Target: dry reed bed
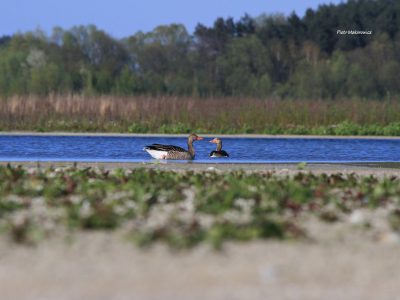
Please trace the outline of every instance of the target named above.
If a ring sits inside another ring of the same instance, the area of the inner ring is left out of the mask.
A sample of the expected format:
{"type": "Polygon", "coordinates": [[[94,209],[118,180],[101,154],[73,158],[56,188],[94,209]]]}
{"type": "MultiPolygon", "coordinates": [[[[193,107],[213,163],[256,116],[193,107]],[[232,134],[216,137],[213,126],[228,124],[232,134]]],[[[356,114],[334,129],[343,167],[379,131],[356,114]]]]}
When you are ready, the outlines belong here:
{"type": "Polygon", "coordinates": [[[66,95],[51,95],[46,97],[32,96],[14,96],[1,100],[0,111],[0,129],[5,130],[36,130],[40,127],[51,130],[70,126],[73,129],[84,129],[114,131],[135,131],[138,127],[129,130],[129,126],[133,125],[146,127],[145,131],[155,131],[162,126],[169,125],[184,124],[185,128],[209,130],[218,130],[250,128],[255,131],[263,130],[267,126],[277,126],[286,127],[303,126],[307,127],[330,126],[346,121],[361,125],[368,125],[372,124],[383,125],[400,121],[400,102],[393,101],[340,100],[336,101],[320,100],[289,100],[267,99],[237,98],[209,98],[205,99],[189,97],[150,97],[145,96],[133,97],[66,95]],[[66,123],[75,124],[66,126],[66,123]]]}

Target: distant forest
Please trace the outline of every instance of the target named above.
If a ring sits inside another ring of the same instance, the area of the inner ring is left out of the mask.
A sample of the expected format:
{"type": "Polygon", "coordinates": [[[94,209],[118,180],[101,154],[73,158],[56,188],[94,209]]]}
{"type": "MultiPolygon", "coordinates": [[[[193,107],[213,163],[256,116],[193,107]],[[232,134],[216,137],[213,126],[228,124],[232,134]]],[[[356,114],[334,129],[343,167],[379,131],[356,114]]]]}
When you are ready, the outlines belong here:
{"type": "Polygon", "coordinates": [[[139,32],[122,39],[116,39],[94,26],[77,26],[67,30],[58,27],[54,28],[50,36],[39,30],[0,37],[0,95],[4,97],[15,95],[81,94],[90,95],[108,94],[117,95],[154,95],[211,97],[216,96],[332,99],[350,98],[390,99],[400,95],[400,0],[350,0],[338,5],[321,5],[316,10],[308,9],[302,19],[294,13],[288,16],[278,14],[253,17],[246,15],[239,20],[218,18],[211,27],[198,24],[192,35],[180,24],[162,25],[147,33],[139,32]],[[338,34],[338,30],[372,31],[372,34],[338,34]]]}

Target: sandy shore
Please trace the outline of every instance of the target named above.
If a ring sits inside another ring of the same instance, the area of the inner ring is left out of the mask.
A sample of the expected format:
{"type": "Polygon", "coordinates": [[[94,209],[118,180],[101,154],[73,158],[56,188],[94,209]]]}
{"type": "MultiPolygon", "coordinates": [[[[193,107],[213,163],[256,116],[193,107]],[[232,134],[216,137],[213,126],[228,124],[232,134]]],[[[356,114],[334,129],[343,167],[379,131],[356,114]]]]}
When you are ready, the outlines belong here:
{"type": "MultiPolygon", "coordinates": [[[[137,248],[118,231],[106,232],[79,232],[68,238],[61,235],[44,240],[36,246],[21,246],[11,242],[6,235],[0,236],[0,299],[26,300],[67,299],[95,300],[100,299],[180,300],[193,299],[229,300],[242,299],[256,300],[261,299],[400,299],[400,262],[399,258],[400,236],[388,230],[388,223],[383,223],[385,210],[377,210],[372,220],[370,230],[346,220],[330,224],[315,220],[306,221],[309,239],[296,241],[282,241],[272,240],[244,243],[227,243],[219,253],[204,244],[190,250],[178,251],[159,245],[144,249],[137,248]]],[[[186,170],[201,171],[210,170],[220,172],[241,169],[250,172],[272,172],[283,175],[291,175],[299,172],[298,164],[215,164],[169,163],[78,163],[77,167],[91,167],[108,169],[123,168],[150,168],[181,172],[186,170]]],[[[399,176],[399,164],[307,164],[302,171],[318,173],[355,173],[361,176],[399,176]]],[[[61,168],[74,166],[73,162],[9,162],[13,166],[21,165],[27,168],[48,167],[52,166],[61,168]]],[[[372,212],[363,210],[360,215],[367,217],[372,212]]]]}
{"type": "Polygon", "coordinates": [[[368,231],[342,224],[326,225],[321,223],[312,225],[312,241],[273,241],[227,244],[220,253],[205,246],[200,246],[188,251],[173,251],[161,245],[156,245],[148,249],[139,249],[116,233],[80,233],[68,242],[62,239],[50,239],[34,247],[15,246],[4,239],[0,239],[0,267],[1,299],[57,299],[61,300],[80,299],[135,299],[148,300],[169,299],[173,300],[188,299],[250,299],[382,299],[399,299],[400,289],[400,263],[399,256],[400,244],[398,240],[380,239],[368,231]]]}
{"type": "Polygon", "coordinates": [[[354,173],[367,176],[369,175],[384,176],[400,175],[400,163],[377,163],[355,164],[307,164],[300,169],[298,164],[229,164],[230,163],[219,164],[176,163],[170,162],[148,163],[112,162],[108,163],[102,162],[81,162],[77,163],[71,162],[0,162],[0,165],[22,166],[28,168],[45,168],[50,167],[63,168],[75,166],[82,168],[90,167],[108,169],[124,168],[125,169],[144,168],[175,171],[185,171],[189,170],[196,171],[215,171],[224,172],[234,170],[242,170],[250,172],[272,172],[283,175],[290,175],[298,173],[299,171],[306,172],[312,172],[316,174],[327,173],[325,174],[340,173],[347,174],[354,173]]]}

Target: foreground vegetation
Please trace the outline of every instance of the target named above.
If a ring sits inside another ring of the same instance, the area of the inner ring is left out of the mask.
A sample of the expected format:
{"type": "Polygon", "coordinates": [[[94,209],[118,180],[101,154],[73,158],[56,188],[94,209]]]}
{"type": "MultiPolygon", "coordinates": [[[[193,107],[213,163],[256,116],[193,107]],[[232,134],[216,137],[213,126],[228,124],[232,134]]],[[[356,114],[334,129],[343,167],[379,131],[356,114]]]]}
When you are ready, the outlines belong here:
{"type": "Polygon", "coordinates": [[[307,237],[307,231],[302,227],[301,218],[314,216],[328,222],[346,219],[355,210],[363,209],[374,210],[385,206],[388,210],[387,219],[394,231],[400,231],[400,179],[396,177],[387,178],[363,177],[342,174],[324,175],[302,173],[292,176],[280,176],[273,173],[249,173],[238,171],[225,173],[184,171],[179,172],[144,169],[119,169],[108,171],[90,168],[46,169],[25,169],[21,167],[0,166],[0,226],[2,234],[9,234],[16,242],[33,243],[64,230],[73,232],[79,230],[123,230],[128,237],[140,245],[145,245],[158,241],[165,242],[174,247],[189,247],[205,241],[218,248],[225,240],[242,241],[271,238],[285,239],[307,237]]]}
{"type": "Polygon", "coordinates": [[[332,101],[308,100],[303,101],[247,98],[233,98],[157,97],[114,97],[110,96],[92,97],[77,95],[54,95],[47,97],[25,96],[10,97],[0,101],[0,130],[5,131],[19,130],[32,131],[112,132],[141,133],[237,133],[292,134],[341,135],[375,135],[400,136],[400,103],[396,101],[380,101],[349,99],[332,101]]]}

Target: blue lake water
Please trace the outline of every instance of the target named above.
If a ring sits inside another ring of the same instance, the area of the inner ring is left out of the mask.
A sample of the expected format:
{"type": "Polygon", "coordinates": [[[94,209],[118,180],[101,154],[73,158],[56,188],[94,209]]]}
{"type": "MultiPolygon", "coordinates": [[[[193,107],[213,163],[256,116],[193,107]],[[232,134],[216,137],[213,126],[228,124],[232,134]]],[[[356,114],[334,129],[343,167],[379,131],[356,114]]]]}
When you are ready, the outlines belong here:
{"type": "MultiPolygon", "coordinates": [[[[344,139],[286,138],[223,138],[223,149],[230,153],[230,158],[208,158],[209,153],[215,149],[215,145],[208,142],[212,138],[204,138],[206,140],[195,142],[196,158],[194,162],[205,163],[256,163],[301,162],[400,162],[400,140],[382,139],[344,139]]],[[[0,161],[66,161],[89,162],[146,162],[155,161],[143,150],[143,146],[155,143],[176,145],[186,148],[186,138],[178,137],[160,137],[154,136],[150,137],[106,136],[54,136],[4,135],[0,138],[0,161]]]]}

